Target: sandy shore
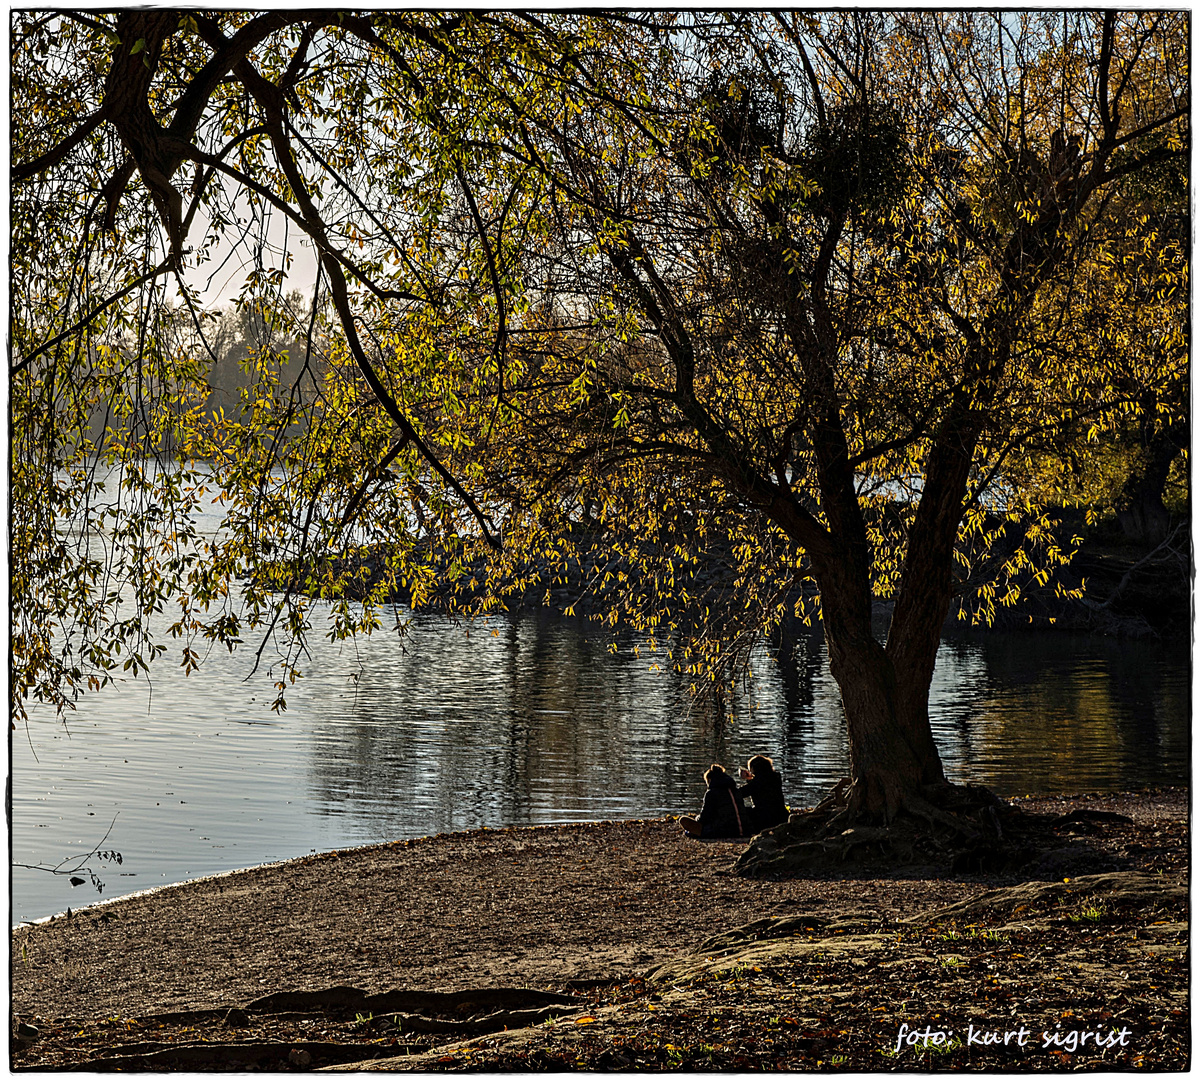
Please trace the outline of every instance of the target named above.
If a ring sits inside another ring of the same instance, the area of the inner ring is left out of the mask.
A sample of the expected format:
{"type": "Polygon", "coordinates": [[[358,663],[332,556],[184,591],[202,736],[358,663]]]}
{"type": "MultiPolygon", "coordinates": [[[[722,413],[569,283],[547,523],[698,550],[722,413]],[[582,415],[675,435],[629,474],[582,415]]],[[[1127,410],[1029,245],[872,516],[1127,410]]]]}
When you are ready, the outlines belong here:
{"type": "MultiPolygon", "coordinates": [[[[910,914],[931,903],[950,903],[994,882],[978,876],[932,882],[900,878],[756,880],[734,877],[730,868],[742,845],[735,842],[699,843],[685,839],[669,819],[466,832],[323,854],[165,888],[14,931],[13,1003],[15,1011],[79,1015],[209,1007],[282,989],[308,989],[337,983],[372,990],[413,987],[444,990],[498,983],[561,989],[568,981],[620,977],[755,918],[836,907],[838,913],[910,914]]],[[[1140,821],[1186,817],[1186,795],[1178,791],[1154,795],[1094,797],[1088,806],[1119,809],[1140,821]]],[[[1042,809],[1068,805],[1067,799],[1039,799],[1026,803],[1042,809]]]]}
{"type": "MultiPolygon", "coordinates": [[[[12,1000],[14,1014],[37,1026],[70,1018],[133,1017],[240,1006],[274,992],[352,986],[372,995],[394,990],[444,991],[517,986],[562,994],[626,980],[653,966],[691,954],[701,941],[764,918],[805,916],[890,925],[1010,882],[975,874],[936,880],[899,877],[821,877],[775,881],[739,878],[731,872],[740,842],[691,842],[668,819],[466,832],[324,854],[169,887],[12,931],[12,1000]]],[[[1139,794],[1027,800],[1022,805],[1052,815],[1081,807],[1127,814],[1134,822],[1095,842],[1095,870],[1119,867],[1186,874],[1188,794],[1171,790],[1139,794]]]]}

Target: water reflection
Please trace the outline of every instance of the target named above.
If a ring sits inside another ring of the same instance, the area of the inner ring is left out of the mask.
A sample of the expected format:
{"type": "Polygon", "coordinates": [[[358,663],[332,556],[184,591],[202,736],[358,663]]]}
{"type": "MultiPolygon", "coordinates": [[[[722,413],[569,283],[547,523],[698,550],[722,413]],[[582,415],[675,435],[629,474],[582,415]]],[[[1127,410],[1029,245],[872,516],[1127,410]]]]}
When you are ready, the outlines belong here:
{"type": "Polygon", "coordinates": [[[1185,783],[1190,755],[1190,674],[1187,654],[1165,648],[1159,643],[1127,642],[1048,632],[986,636],[943,643],[937,681],[945,694],[934,715],[958,732],[959,767],[965,775],[1006,792],[1062,792],[1113,789],[1156,783],[1185,783]],[[942,675],[957,666],[964,676],[950,684],[942,675]]]}
{"type": "MultiPolygon", "coordinates": [[[[828,673],[820,632],[794,625],[760,648],[747,692],[735,702],[735,723],[691,700],[664,656],[622,650],[614,656],[587,626],[541,614],[464,627],[434,618],[416,618],[403,644],[388,635],[341,645],[314,638],[311,662],[279,717],[266,708],[273,695],[265,672],[247,685],[248,656],[214,654],[198,677],[164,667],[155,672],[153,696],[140,681],[86,699],[66,732],[49,717],[35,717],[29,733],[37,761],[21,732],[13,741],[13,862],[52,862],[93,845],[115,813],[119,814],[109,845],[124,854],[120,875],[106,874],[107,895],[340,846],[468,828],[664,814],[699,808],[703,769],[716,760],[732,766],[761,751],[774,756],[793,804],[811,804],[846,770],[848,755],[839,695],[828,673]]],[[[985,783],[1002,793],[1096,790],[1187,782],[1190,714],[1188,656],[1156,645],[1057,635],[1019,634],[952,638],[941,649],[929,703],[936,736],[951,778],[985,783]]],[[[97,899],[44,874],[13,870],[13,918],[35,917],[97,899]]]]}
{"type": "MultiPolygon", "coordinates": [[[[421,624],[408,650],[374,654],[351,697],[330,678],[311,703],[317,717],[308,783],[321,812],[356,815],[382,837],[397,829],[437,831],[501,822],[511,824],[670,812],[697,801],[702,770],[713,761],[736,764],[755,752],[770,753],[786,776],[791,801],[810,804],[847,770],[848,752],[839,694],[827,671],[820,634],[795,625],[760,650],[748,693],[735,703],[738,718],[729,725],[709,705],[692,702],[670,671],[652,672],[653,658],[610,655],[575,624],[534,617],[499,622],[470,636],[431,621],[421,624]]],[[[1003,793],[1110,789],[1185,779],[1188,754],[1189,678],[1187,657],[1163,655],[1159,648],[1137,643],[1110,644],[1081,636],[1026,634],[952,639],[942,648],[929,702],[936,736],[951,778],[988,784],[1003,793]]]]}
{"type": "Polygon", "coordinates": [[[418,620],[407,649],[375,652],[364,663],[356,692],[346,693],[332,670],[315,672],[311,712],[322,719],[314,726],[309,785],[319,812],[361,814],[378,836],[398,828],[440,831],[486,824],[519,824],[667,812],[692,799],[698,761],[725,760],[739,731],[720,721],[711,708],[693,703],[660,656],[610,655],[603,643],[571,624],[534,616],[517,620],[497,620],[468,634],[433,620],[418,620]]]}

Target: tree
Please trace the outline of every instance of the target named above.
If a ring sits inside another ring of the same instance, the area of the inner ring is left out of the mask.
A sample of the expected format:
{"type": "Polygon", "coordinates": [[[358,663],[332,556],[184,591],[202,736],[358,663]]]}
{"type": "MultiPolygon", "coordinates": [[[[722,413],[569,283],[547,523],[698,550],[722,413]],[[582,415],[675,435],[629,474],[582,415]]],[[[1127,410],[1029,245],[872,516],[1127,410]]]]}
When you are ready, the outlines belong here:
{"type": "MultiPolygon", "coordinates": [[[[533,36],[547,56],[569,58],[541,112],[509,116],[495,149],[550,207],[539,248],[505,233],[498,207],[479,233],[482,256],[536,283],[557,305],[560,339],[556,349],[512,348],[509,393],[522,417],[506,455],[488,442],[516,504],[544,510],[571,497],[602,505],[617,535],[659,538],[667,574],[705,527],[739,533],[753,565],[781,583],[807,573],[816,583],[832,671],[841,688],[850,736],[852,779],[846,814],[890,818],[903,808],[928,811],[925,793],[945,781],[928,722],[928,691],[941,630],[958,592],[975,587],[980,605],[1016,598],[1015,574],[1031,564],[1026,547],[990,564],[991,543],[1017,520],[1050,561],[1062,558],[1037,507],[1019,487],[1024,449],[1050,429],[1085,420],[1098,430],[1141,407],[1114,384],[1112,351],[1091,352],[1096,326],[1145,302],[1125,295],[1111,257],[1125,237],[1112,205],[1123,180],[1183,152],[1187,134],[1179,38],[1161,18],[1109,16],[802,17],[674,22],[595,39],[536,23],[533,36]],[[872,634],[872,598],[895,598],[886,646],[872,634]]],[[[529,81],[531,48],[494,76],[493,101],[514,97],[529,81]]],[[[472,96],[471,113],[498,127],[497,111],[472,96]]]]}
{"type": "MultiPolygon", "coordinates": [[[[148,636],[146,618],[178,599],[184,665],[192,668],[205,642],[238,644],[245,630],[286,630],[279,647],[281,693],[307,621],[307,600],[290,587],[276,592],[270,557],[307,552],[319,498],[359,502],[395,459],[433,504],[479,510],[404,410],[435,383],[385,386],[364,351],[350,306],[359,290],[405,307],[453,309],[474,283],[428,282],[407,241],[388,249],[397,266],[349,255],[377,227],[392,236],[367,173],[368,206],[338,178],[366,158],[391,162],[381,174],[394,178],[392,114],[381,112],[366,92],[380,73],[372,24],[334,12],[198,15],[163,11],[102,14],[14,13],[14,124],[13,415],[14,713],[29,694],[65,708],[82,688],[103,686],[118,667],[136,674],[166,647],[148,636]],[[238,305],[274,329],[250,354],[239,408],[213,422],[205,411],[214,342],[184,270],[203,266],[224,237],[239,235],[247,272],[238,305]],[[290,305],[286,288],[289,251],[272,252],[272,210],[327,256],[308,311],[290,305]],[[202,504],[223,488],[230,501],[228,527],[217,537],[198,536],[193,521],[202,504]],[[305,344],[298,381],[281,386],[278,336],[305,344]],[[326,303],[344,320],[340,357],[322,355],[326,303]],[[296,173],[296,156],[329,179],[310,194],[296,173]],[[423,466],[451,492],[441,504],[423,466]],[[359,381],[340,364],[348,347],[359,381]],[[95,416],[104,418],[104,437],[92,438],[95,416]]],[[[415,47],[454,27],[455,19],[386,17],[379,21],[415,47]]],[[[408,241],[412,216],[436,211],[436,193],[400,201],[395,214],[408,241]]],[[[399,499],[389,499],[390,520],[376,499],[375,527],[392,538],[408,530],[399,499]]],[[[358,619],[347,604],[338,609],[342,634],[379,625],[370,602],[358,619]]]]}
{"type": "Polygon", "coordinates": [[[1127,211],[1137,224],[1126,260],[1138,269],[1129,286],[1136,291],[1136,309],[1158,319],[1138,325],[1124,340],[1125,349],[1142,354],[1119,375],[1140,404],[1120,433],[1120,442],[1131,449],[1132,464],[1114,502],[1124,534],[1136,541],[1160,544],[1167,538],[1171,520],[1164,498],[1172,466],[1187,452],[1189,440],[1188,380],[1189,376],[1187,331],[1182,305],[1165,305],[1160,302],[1187,283],[1188,247],[1187,177],[1181,169],[1165,163],[1129,184],[1127,211]]]}
{"type": "MultiPolygon", "coordinates": [[[[601,611],[655,635],[682,635],[681,663],[720,682],[748,634],[778,622],[793,603],[818,605],[850,732],[851,774],[843,816],[888,820],[904,810],[931,817],[948,789],[928,721],[928,691],[942,626],[956,598],[983,609],[1014,597],[1017,573],[1061,560],[1022,459],[1047,430],[1085,419],[1100,430],[1140,408],[1109,379],[1110,355],[1089,350],[1088,317],[1135,301],[1122,284],[1115,196],[1129,179],[1188,152],[1187,18],[1182,13],[652,16],[221,14],[126,12],[114,17],[16,14],[17,204],[22,222],[46,219],[14,273],[25,300],[14,342],[23,403],[71,395],[126,296],[202,255],[246,205],[257,223],[273,208],[318,248],[321,272],[303,334],[314,393],[293,394],[263,373],[237,424],[205,424],[196,406],[200,365],[154,336],[162,290],[141,299],[139,356],[163,357],[178,448],[209,460],[234,509],[228,540],[206,542],[138,599],[141,607],[187,591],[179,633],[235,642],[244,626],[304,632],[313,595],[333,600],[335,635],[378,628],[380,605],[402,585],[419,599],[485,557],[488,587],[453,602],[480,611],[574,560],[601,611]],[[734,604],[713,604],[698,568],[709,558],[731,565],[734,604]],[[885,645],[872,634],[873,599],[895,602],[885,645]],[[76,279],[51,270],[67,251],[98,269],[76,279]],[[80,230],[69,213],[81,175],[90,209],[80,230]],[[1019,526],[1025,542],[992,560],[992,542],[1019,526]],[[239,611],[229,598],[232,581],[249,569],[239,611]],[[200,209],[211,230],[187,249],[200,209]],[[178,177],[195,168],[188,207],[178,177]]],[[[14,478],[30,485],[81,453],[57,424],[40,427],[31,409],[14,457],[14,478]]],[[[64,511],[44,506],[30,513],[13,559],[70,583],[85,564],[40,563],[64,511]]],[[[82,674],[18,635],[19,689],[50,697],[82,674]]],[[[261,263],[249,274],[246,296],[268,320],[303,322],[282,297],[286,269],[261,263]]],[[[86,627],[92,663],[108,671],[101,618],[86,627]]],[[[184,514],[201,482],[184,474],[173,501],[184,514]]],[[[93,598],[63,587],[63,611],[85,610],[93,598]]],[[[139,427],[143,452],[165,418],[139,427]]],[[[1177,311],[1184,290],[1153,301],[1177,311]]],[[[295,655],[284,646],[281,693],[295,655]]]]}
{"type": "Polygon", "coordinates": [[[1187,178],[1181,162],[1167,159],[1126,178],[1115,191],[1105,239],[1121,269],[1098,273],[1077,288],[1095,290],[1097,299],[1081,307],[1082,316],[1060,346],[1105,359],[1099,370],[1105,382],[1092,393],[1106,393],[1128,405],[1109,425],[1081,416],[1048,432],[1043,444],[1031,440],[1031,472],[1022,483],[1047,486],[1046,497],[1067,504],[1087,505],[1090,521],[1115,511],[1124,534],[1136,543],[1161,544],[1169,532],[1170,516],[1164,500],[1172,467],[1179,465],[1175,493],[1185,486],[1188,415],[1188,346],[1185,309],[1176,298],[1188,282],[1187,178]],[[1122,296],[1122,302],[1103,305],[1100,299],[1122,296]]]}

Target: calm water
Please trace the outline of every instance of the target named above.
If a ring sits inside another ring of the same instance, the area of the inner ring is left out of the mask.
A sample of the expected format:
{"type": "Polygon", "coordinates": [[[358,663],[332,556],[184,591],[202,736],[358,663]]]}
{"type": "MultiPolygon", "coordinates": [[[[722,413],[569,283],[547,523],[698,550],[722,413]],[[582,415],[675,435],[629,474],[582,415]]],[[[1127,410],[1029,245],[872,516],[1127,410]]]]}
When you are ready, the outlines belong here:
{"type": "MultiPolygon", "coordinates": [[[[281,716],[268,710],[273,691],[265,673],[246,683],[250,656],[214,654],[199,673],[186,678],[167,661],[155,666],[152,694],[143,678],[88,697],[64,727],[47,713],[12,734],[12,861],[50,865],[93,848],[113,825],[104,847],[122,852],[122,864],[90,862],[104,882],[103,899],[154,886],[321,850],[461,829],[646,816],[698,809],[703,771],[713,760],[733,765],[760,751],[775,757],[792,804],[810,803],[847,769],[847,751],[840,703],[818,634],[802,633],[761,649],[749,692],[732,724],[693,704],[661,658],[625,650],[615,656],[577,622],[533,615],[463,629],[438,618],[416,618],[402,648],[394,637],[380,636],[348,645],[313,640],[313,657],[281,716]]],[[[1072,792],[1188,782],[1190,658],[1160,645],[1033,633],[947,641],[941,651],[930,702],[936,736],[951,778],[983,782],[1002,793],[1072,792]]],[[[13,868],[11,923],[101,899],[90,883],[73,888],[65,877],[13,868]]]]}

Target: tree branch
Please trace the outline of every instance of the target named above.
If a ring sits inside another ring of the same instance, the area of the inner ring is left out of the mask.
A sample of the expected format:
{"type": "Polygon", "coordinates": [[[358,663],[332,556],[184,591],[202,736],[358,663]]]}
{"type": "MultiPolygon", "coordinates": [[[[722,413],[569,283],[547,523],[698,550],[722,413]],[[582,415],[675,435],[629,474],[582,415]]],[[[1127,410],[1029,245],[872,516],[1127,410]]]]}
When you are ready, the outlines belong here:
{"type": "Polygon", "coordinates": [[[348,502],[340,523],[343,528],[350,522],[363,499],[372,480],[376,478],[386,470],[410,441],[408,435],[404,433],[400,440],[370,472],[348,502]]]}
{"type": "Polygon", "coordinates": [[[481,529],[487,543],[499,551],[501,544],[489,527],[488,520],[473,498],[441,462],[424,440],[383,383],[363,349],[349,302],[346,280],[339,260],[332,252],[326,236],[326,228],[297,165],[284,129],[284,100],[281,90],[266,79],[246,60],[241,60],[235,69],[266,114],[266,125],[279,163],[301,209],[303,226],[310,234],[321,241],[321,262],[330,279],[332,297],[351,352],[359,369],[376,398],[407,439],[413,442],[421,454],[438,475],[463,501],[481,529]]]}
{"type": "Polygon", "coordinates": [[[21,183],[52,167],[60,162],[106,119],[107,111],[105,106],[101,106],[78,126],[72,134],[52,148],[31,161],[11,166],[10,171],[10,179],[13,184],[21,183]]]}
{"type": "Polygon", "coordinates": [[[20,374],[39,356],[43,354],[74,333],[82,329],[102,311],[127,295],[136,288],[170,269],[171,265],[169,258],[136,279],[123,289],[94,307],[81,319],[48,341],[10,368],[10,378],[20,374]]]}

